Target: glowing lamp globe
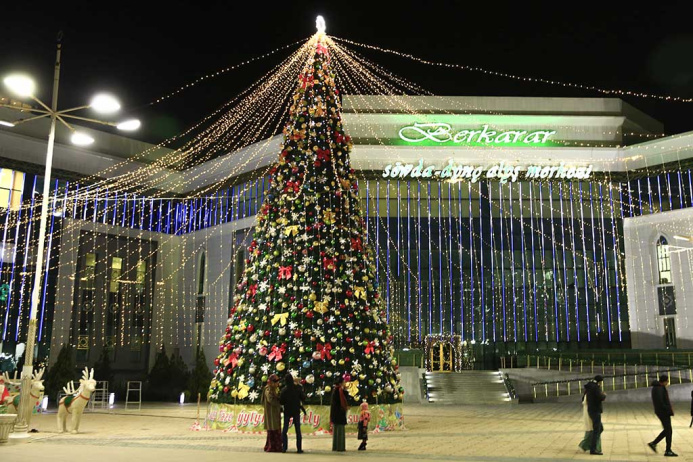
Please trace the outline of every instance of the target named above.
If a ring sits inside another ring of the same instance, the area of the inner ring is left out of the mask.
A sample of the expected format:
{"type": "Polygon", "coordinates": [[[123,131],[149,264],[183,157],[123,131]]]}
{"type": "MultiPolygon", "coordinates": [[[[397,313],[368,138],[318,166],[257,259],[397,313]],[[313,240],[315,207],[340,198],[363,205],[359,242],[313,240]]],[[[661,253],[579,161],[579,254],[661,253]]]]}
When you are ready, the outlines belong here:
{"type": "Polygon", "coordinates": [[[91,100],[90,105],[91,108],[100,113],[105,114],[113,113],[119,110],[121,106],[117,100],[112,95],[106,94],[98,94],[91,100]]]}
{"type": "Polygon", "coordinates": [[[29,97],[33,95],[35,90],[35,84],[33,80],[28,76],[19,74],[14,74],[16,75],[11,75],[5,78],[4,81],[5,86],[13,93],[18,96],[23,97],[29,97]]]}
{"type": "Polygon", "coordinates": [[[71,142],[78,146],[86,146],[91,144],[95,141],[92,137],[82,132],[74,132],[71,137],[71,142]]]}
{"type": "Polygon", "coordinates": [[[131,119],[118,123],[116,127],[116,128],[120,130],[127,131],[132,131],[136,130],[141,126],[141,122],[137,119],[131,119]]]}

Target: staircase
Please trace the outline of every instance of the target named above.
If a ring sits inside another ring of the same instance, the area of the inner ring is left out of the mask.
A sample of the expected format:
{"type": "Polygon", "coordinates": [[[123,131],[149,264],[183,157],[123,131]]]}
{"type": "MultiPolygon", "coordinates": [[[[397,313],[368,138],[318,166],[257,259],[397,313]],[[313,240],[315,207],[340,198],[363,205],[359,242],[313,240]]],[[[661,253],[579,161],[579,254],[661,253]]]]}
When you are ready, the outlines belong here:
{"type": "Polygon", "coordinates": [[[511,402],[499,371],[464,371],[460,372],[425,372],[425,378],[429,403],[438,404],[468,405],[481,404],[503,404],[511,402]]]}

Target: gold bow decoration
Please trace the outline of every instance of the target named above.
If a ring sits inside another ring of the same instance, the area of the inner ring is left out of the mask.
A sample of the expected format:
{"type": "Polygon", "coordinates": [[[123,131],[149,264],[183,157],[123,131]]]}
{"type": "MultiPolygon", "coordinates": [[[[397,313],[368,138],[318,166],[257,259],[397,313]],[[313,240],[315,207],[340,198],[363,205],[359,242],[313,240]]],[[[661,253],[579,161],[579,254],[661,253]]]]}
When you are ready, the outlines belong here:
{"type": "Polygon", "coordinates": [[[328,306],[327,308],[328,303],[325,301],[319,301],[315,302],[313,310],[321,314],[325,314],[328,310],[328,306]]]}
{"type": "Polygon", "coordinates": [[[350,395],[355,398],[358,396],[359,392],[358,388],[359,384],[359,380],[355,380],[347,382],[346,381],[345,388],[349,394],[350,395]]]}
{"type": "Polygon", "coordinates": [[[323,219],[326,225],[327,224],[333,224],[335,221],[335,214],[331,211],[326,209],[323,213],[323,219]]]}
{"type": "Polygon", "coordinates": [[[366,291],[364,287],[360,287],[356,286],[355,288],[354,286],[354,293],[355,297],[361,298],[365,300],[366,300],[367,296],[366,295],[366,291]]]}
{"type": "Polygon", "coordinates": [[[278,321],[283,326],[287,324],[287,319],[289,315],[288,311],[287,313],[283,313],[275,314],[272,319],[270,323],[274,326],[278,321]]]}
{"type": "Polygon", "coordinates": [[[281,224],[286,224],[288,223],[288,219],[284,217],[281,217],[276,220],[276,223],[281,224]]]}
{"type": "Polygon", "coordinates": [[[247,397],[249,392],[250,388],[249,386],[242,382],[242,378],[239,382],[237,396],[239,399],[243,399],[247,397]]]}
{"type": "Polygon", "coordinates": [[[298,234],[298,230],[299,226],[297,225],[291,225],[293,226],[289,226],[284,229],[284,232],[286,236],[292,235],[295,236],[298,234]]]}

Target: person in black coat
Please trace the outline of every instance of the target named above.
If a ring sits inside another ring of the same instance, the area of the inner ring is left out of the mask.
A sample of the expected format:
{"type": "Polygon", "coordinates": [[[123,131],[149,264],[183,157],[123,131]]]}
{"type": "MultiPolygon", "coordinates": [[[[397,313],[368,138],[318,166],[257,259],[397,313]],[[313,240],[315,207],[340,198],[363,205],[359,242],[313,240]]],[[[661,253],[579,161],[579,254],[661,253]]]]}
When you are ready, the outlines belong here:
{"type": "Polygon", "coordinates": [[[667,373],[659,376],[659,382],[654,383],[651,394],[655,413],[662,425],[663,429],[656,439],[647,444],[656,453],[656,446],[662,439],[666,439],[666,451],[664,455],[670,457],[678,456],[671,450],[672,438],[671,418],[674,414],[668,394],[667,387],[669,381],[667,373]]]}
{"type": "Polygon", "coordinates": [[[587,409],[589,416],[592,421],[593,429],[592,439],[590,449],[590,454],[597,455],[603,454],[597,450],[597,443],[603,430],[601,419],[601,415],[603,411],[603,406],[602,402],[606,399],[606,394],[602,391],[601,386],[603,382],[603,377],[600,375],[596,375],[594,379],[585,385],[585,398],[587,401],[587,409]]]}
{"type": "Polygon", "coordinates": [[[333,446],[332,450],[341,452],[345,451],[345,428],[347,421],[347,415],[348,405],[346,395],[343,388],[343,378],[339,375],[335,381],[331,402],[330,415],[330,421],[333,426],[333,446]]]}
{"type": "Polygon", "coordinates": [[[692,418],[691,419],[691,423],[689,424],[689,428],[693,427],[693,390],[691,393],[692,402],[691,400],[691,414],[692,418]]]}
{"type": "Polygon", "coordinates": [[[283,407],[284,416],[282,433],[283,447],[283,452],[288,451],[288,430],[292,420],[295,430],[296,436],[297,452],[302,454],[302,436],[300,426],[300,413],[305,399],[302,388],[294,383],[294,377],[290,373],[285,376],[285,385],[280,395],[280,403],[283,407]]]}

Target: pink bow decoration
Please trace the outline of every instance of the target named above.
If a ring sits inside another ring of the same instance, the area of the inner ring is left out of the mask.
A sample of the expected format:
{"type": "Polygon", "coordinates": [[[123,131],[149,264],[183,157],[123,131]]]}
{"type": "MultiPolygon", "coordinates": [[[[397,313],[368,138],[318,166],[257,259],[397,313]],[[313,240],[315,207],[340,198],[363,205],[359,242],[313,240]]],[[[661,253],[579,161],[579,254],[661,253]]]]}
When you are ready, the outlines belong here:
{"type": "Polygon", "coordinates": [[[282,355],[285,351],[285,347],[279,347],[276,345],[274,345],[271,350],[270,355],[269,353],[268,358],[269,360],[273,360],[277,362],[281,360],[282,359],[282,355]]]}

